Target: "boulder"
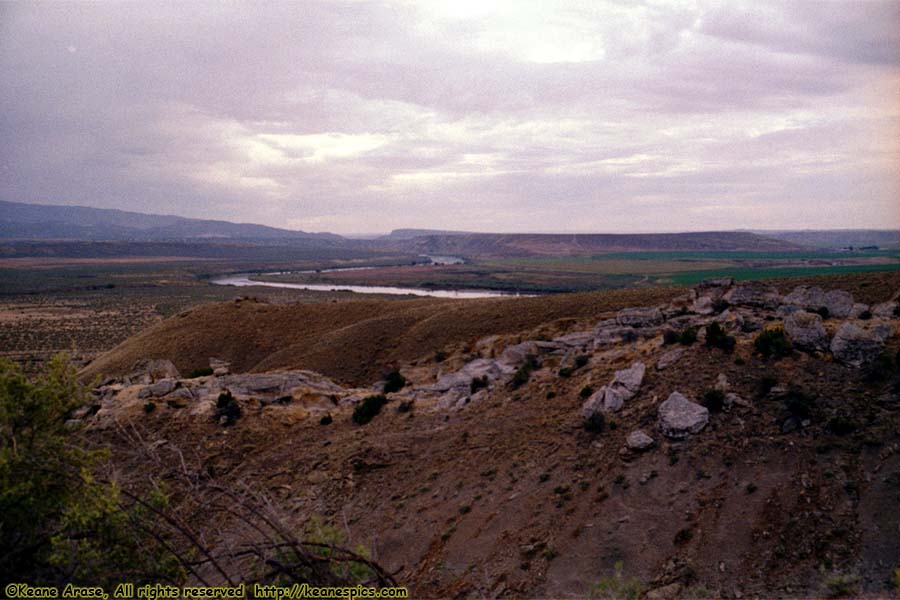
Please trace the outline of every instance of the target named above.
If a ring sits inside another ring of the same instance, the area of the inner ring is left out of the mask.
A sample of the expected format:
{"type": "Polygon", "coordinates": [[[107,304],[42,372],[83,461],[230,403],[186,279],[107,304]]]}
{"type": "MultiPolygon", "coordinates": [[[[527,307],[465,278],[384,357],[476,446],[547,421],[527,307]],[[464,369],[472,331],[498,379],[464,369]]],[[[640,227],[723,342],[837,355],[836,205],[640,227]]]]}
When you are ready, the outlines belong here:
{"type": "Polygon", "coordinates": [[[610,387],[622,387],[634,394],[638,391],[641,385],[646,369],[645,365],[641,362],[636,362],[626,369],[616,371],[610,387]]]}
{"type": "Polygon", "coordinates": [[[599,390],[589,397],[582,406],[582,415],[588,420],[597,413],[615,412],[622,408],[626,400],[631,398],[634,394],[623,388],[614,388],[610,386],[602,386],[599,390]]]}
{"type": "Polygon", "coordinates": [[[818,287],[802,286],[796,286],[792,292],[783,297],[782,301],[783,305],[796,307],[810,311],[815,311],[826,306],[826,296],[825,291],[818,287]]]}
{"type": "Polygon", "coordinates": [[[812,350],[823,350],[828,348],[829,340],[820,315],[803,311],[792,313],[784,319],[784,330],[794,345],[801,349],[812,350]]]}
{"type": "Polygon", "coordinates": [[[887,301],[889,302],[884,302],[873,305],[871,309],[873,316],[885,319],[890,319],[895,317],[895,310],[897,309],[898,305],[897,301],[887,301]]]}
{"type": "Polygon", "coordinates": [[[639,308],[626,308],[617,312],[616,321],[619,326],[637,328],[655,326],[661,325],[664,321],[664,317],[661,311],[657,308],[637,307],[639,308]]]}
{"type": "Polygon", "coordinates": [[[213,371],[213,375],[218,377],[228,375],[230,372],[230,362],[222,359],[214,358],[209,358],[209,366],[213,371]]]}
{"type": "Polygon", "coordinates": [[[854,300],[851,293],[841,290],[831,290],[825,294],[824,306],[828,311],[829,317],[838,318],[847,318],[853,309],[854,305],[854,300]]]}
{"type": "Polygon", "coordinates": [[[830,350],[836,359],[846,364],[857,367],[874,359],[883,351],[885,338],[881,333],[863,329],[852,323],[843,323],[836,333],[830,344],[830,350]]]}
{"type": "Polygon", "coordinates": [[[656,370],[664,370],[679,360],[684,354],[686,350],[684,346],[677,346],[661,354],[656,364],[656,370]]]}
{"type": "Polygon", "coordinates": [[[177,387],[177,380],[169,378],[167,378],[148,385],[139,391],[138,398],[159,397],[164,396],[172,392],[177,387]]]}
{"type": "Polygon", "coordinates": [[[775,309],[779,303],[779,298],[777,290],[772,286],[759,281],[749,281],[739,283],[727,292],[723,297],[729,304],[741,306],[749,306],[775,309]]]}
{"type": "Polygon", "coordinates": [[[666,401],[661,404],[658,409],[660,428],[663,434],[671,439],[682,439],[699,432],[709,423],[709,413],[707,408],[690,401],[684,396],[678,392],[673,392],[666,401]]]}
{"type": "Polygon", "coordinates": [[[626,440],[626,445],[630,450],[637,451],[642,451],[650,448],[656,443],[651,437],[641,430],[635,430],[629,434],[626,440]]]}
{"type": "Polygon", "coordinates": [[[625,402],[633,397],[640,388],[646,369],[645,365],[640,362],[636,362],[626,369],[616,371],[613,380],[589,397],[582,407],[582,415],[588,420],[598,412],[615,412],[622,408],[625,402]]]}
{"type": "Polygon", "coordinates": [[[632,342],[636,340],[637,336],[634,329],[630,327],[621,327],[616,325],[612,327],[599,328],[595,331],[594,346],[599,346],[632,342]]]}

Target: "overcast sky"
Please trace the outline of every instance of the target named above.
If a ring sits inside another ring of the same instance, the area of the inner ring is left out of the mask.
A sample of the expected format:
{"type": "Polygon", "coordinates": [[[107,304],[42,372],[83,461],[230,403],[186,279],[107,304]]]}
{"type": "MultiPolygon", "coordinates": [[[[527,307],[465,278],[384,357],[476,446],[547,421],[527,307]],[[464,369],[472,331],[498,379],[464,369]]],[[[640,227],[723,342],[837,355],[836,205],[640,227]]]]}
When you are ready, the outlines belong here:
{"type": "Polygon", "coordinates": [[[262,223],[295,229],[352,233],[415,227],[485,231],[665,231],[750,228],[900,227],[900,1],[721,2],[681,1],[492,2],[487,0],[450,0],[430,2],[154,3],[0,3],[0,200],[70,204],[262,223]]]}

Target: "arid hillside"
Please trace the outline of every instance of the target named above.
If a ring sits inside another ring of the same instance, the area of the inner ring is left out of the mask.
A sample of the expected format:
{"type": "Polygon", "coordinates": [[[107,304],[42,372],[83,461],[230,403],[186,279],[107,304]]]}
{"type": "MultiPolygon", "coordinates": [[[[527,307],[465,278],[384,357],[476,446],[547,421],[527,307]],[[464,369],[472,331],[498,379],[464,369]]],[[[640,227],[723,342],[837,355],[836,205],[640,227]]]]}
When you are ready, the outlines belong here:
{"type": "MultiPolygon", "coordinates": [[[[533,297],[467,300],[417,299],[403,300],[363,300],[337,303],[276,305],[248,300],[210,304],[175,316],[131,338],[88,365],[84,373],[87,378],[103,375],[120,375],[128,372],[136,361],[148,358],[170,359],[183,374],[206,366],[212,357],[229,361],[236,372],[263,371],[278,368],[311,369],[351,385],[366,385],[380,378],[391,365],[453,350],[453,346],[470,343],[485,336],[526,331],[546,324],[550,330],[571,325],[576,321],[596,319],[598,314],[627,306],[650,305],[662,302],[680,293],[680,289],[666,287],[533,297]]],[[[803,284],[850,291],[863,302],[874,302],[887,297],[900,286],[900,273],[874,273],[831,277],[796,278],[774,283],[784,289],[803,284]]]]}
{"type": "Polygon", "coordinates": [[[263,495],[289,525],[301,530],[314,520],[340,532],[345,542],[365,549],[417,597],[586,597],[707,598],[860,596],[879,599],[895,592],[900,499],[900,311],[897,280],[868,274],[844,280],[816,278],[817,287],[717,280],[692,289],[635,292],[473,302],[418,301],[315,307],[277,307],[249,301],[214,305],[174,318],[128,342],[91,367],[94,373],[109,373],[138,356],[172,357],[187,369],[209,355],[234,359],[232,372],[217,362],[215,374],[181,378],[166,361],[108,382],[96,390],[96,403],[78,414],[96,441],[110,448],[120,483],[127,488],[165,480],[178,515],[220,551],[247,534],[227,513],[210,520],[200,499],[211,489],[251,489],[263,495]],[[378,363],[392,362],[407,379],[405,387],[389,392],[367,422],[357,418],[379,375],[363,364],[370,350],[378,363]],[[318,373],[276,367],[310,368],[314,361],[343,376],[336,382],[318,373]]]}

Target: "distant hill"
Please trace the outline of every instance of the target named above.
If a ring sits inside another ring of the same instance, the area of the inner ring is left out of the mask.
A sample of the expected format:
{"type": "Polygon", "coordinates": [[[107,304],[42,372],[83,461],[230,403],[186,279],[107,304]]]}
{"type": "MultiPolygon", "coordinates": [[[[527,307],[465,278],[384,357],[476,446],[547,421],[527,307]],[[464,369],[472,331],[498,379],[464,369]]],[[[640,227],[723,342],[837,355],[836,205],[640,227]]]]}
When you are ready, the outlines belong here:
{"type": "Polygon", "coordinates": [[[385,236],[381,236],[380,240],[407,240],[419,237],[439,235],[477,235],[470,232],[443,230],[421,229],[414,229],[406,228],[404,229],[395,229],[385,236]]]}
{"type": "Polygon", "coordinates": [[[803,249],[800,245],[748,232],[703,232],[656,234],[505,234],[471,233],[432,234],[411,237],[394,233],[373,242],[395,251],[466,256],[582,256],[614,252],[665,251],[794,251],[803,249]]]}
{"type": "Polygon", "coordinates": [[[281,229],[261,225],[212,220],[192,219],[169,215],[156,215],[110,209],[101,209],[79,206],[40,205],[0,201],[0,239],[62,239],[96,241],[105,240],[150,241],[156,240],[231,239],[254,240],[291,240],[304,239],[321,241],[327,245],[344,242],[340,236],[328,233],[311,233],[281,229]]]}
{"type": "Polygon", "coordinates": [[[844,248],[851,247],[856,248],[874,246],[881,248],[900,248],[900,230],[845,229],[847,230],[807,230],[785,231],[754,231],[754,233],[780,240],[803,245],[822,248],[844,248]]]}

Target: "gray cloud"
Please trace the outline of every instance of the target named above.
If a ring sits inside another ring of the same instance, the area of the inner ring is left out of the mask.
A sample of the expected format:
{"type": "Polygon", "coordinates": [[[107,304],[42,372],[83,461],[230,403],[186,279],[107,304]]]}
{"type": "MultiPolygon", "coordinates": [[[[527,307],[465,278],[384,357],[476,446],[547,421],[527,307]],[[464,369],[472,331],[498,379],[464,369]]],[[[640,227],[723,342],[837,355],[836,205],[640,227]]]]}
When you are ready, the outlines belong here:
{"type": "Polygon", "coordinates": [[[334,232],[385,231],[395,227],[434,227],[478,230],[635,231],[755,227],[900,227],[897,175],[900,74],[900,2],[775,3],[636,2],[566,3],[325,2],[229,4],[117,3],[0,4],[0,189],[5,200],[79,204],[237,220],[334,232]]]}

